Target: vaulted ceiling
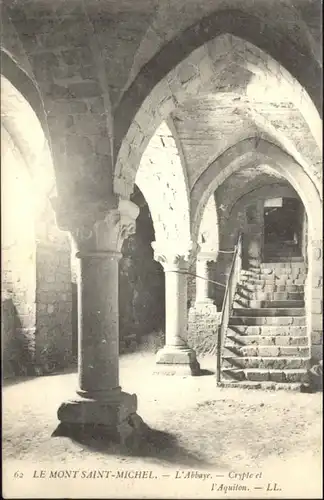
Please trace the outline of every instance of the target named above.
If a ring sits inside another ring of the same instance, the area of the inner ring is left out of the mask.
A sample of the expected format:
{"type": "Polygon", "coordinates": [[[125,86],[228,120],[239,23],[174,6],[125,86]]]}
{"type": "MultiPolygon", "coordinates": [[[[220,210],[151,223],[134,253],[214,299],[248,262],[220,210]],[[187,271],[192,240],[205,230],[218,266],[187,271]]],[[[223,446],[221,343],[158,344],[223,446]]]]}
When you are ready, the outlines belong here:
{"type": "MultiPolygon", "coordinates": [[[[304,167],[312,179],[319,180],[322,169],[322,157],[317,124],[312,129],[312,109],[308,116],[304,106],[307,100],[320,111],[321,25],[319,18],[320,1],[306,0],[277,0],[270,2],[259,0],[176,0],[60,0],[55,2],[48,0],[5,0],[3,48],[29,77],[40,91],[49,128],[56,168],[63,185],[76,186],[76,178],[84,178],[86,183],[99,184],[95,191],[100,194],[113,177],[113,170],[124,141],[124,165],[136,171],[147,144],[161,123],[157,118],[166,101],[152,101],[148,116],[139,123],[138,113],[149,100],[152,89],[158,88],[163,79],[171,87],[169,73],[199,47],[206,47],[206,54],[216,67],[213,76],[206,78],[203,69],[199,78],[206,80],[198,90],[177,101],[177,90],[171,95],[172,107],[161,117],[169,120],[173,140],[177,145],[190,192],[208,166],[230,147],[249,137],[258,137],[276,145],[304,167]],[[123,138],[134,125],[141,130],[133,133],[132,142],[123,138]],[[232,41],[225,37],[222,43],[213,41],[222,34],[233,34],[232,41]],[[291,82],[282,86],[277,84],[280,79],[291,82]],[[132,157],[130,150],[138,152],[139,158],[132,157]],[[300,92],[290,92],[298,87],[296,81],[300,87],[300,92]],[[271,70],[277,79],[271,79],[271,70]]],[[[264,170],[264,165],[260,164],[259,171],[244,164],[244,174],[235,174],[232,183],[250,182],[258,177],[258,183],[275,175],[264,170]]],[[[179,70],[179,77],[184,87],[191,84],[190,63],[179,70]]],[[[163,155],[156,146],[155,153],[158,163],[163,155]]]]}

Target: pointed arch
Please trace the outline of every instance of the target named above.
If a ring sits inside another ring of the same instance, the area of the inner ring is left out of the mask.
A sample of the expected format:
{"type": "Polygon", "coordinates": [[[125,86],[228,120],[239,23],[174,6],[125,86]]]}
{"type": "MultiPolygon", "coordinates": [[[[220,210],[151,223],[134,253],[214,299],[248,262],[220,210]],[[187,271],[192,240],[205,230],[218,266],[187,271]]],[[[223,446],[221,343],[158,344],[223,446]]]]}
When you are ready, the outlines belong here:
{"type": "Polygon", "coordinates": [[[182,162],[173,134],[166,122],[162,123],[150,141],[142,157],[136,176],[136,183],[146,199],[151,212],[155,233],[156,241],[167,246],[178,246],[189,244],[190,237],[189,193],[185,167],[182,162]]]}
{"type": "Polygon", "coordinates": [[[234,172],[239,170],[248,163],[257,166],[261,164],[268,164],[281,175],[286,178],[299,195],[303,202],[308,213],[315,235],[317,230],[321,230],[321,221],[312,215],[318,214],[321,209],[321,196],[317,187],[304,170],[292,157],[275,145],[266,140],[254,137],[243,141],[228,149],[211,164],[200,177],[192,189],[190,198],[192,222],[192,235],[193,239],[197,238],[198,230],[204,208],[210,196],[224,180],[234,172]]]}
{"type": "MultiPolygon", "coordinates": [[[[116,162],[114,177],[114,189],[117,194],[129,197],[140,160],[151,137],[156,129],[178,105],[207,91],[217,75],[232,62],[250,71],[252,80],[246,85],[261,84],[270,92],[275,84],[277,90],[286,100],[294,103],[301,112],[318,145],[321,146],[321,119],[318,111],[311,97],[302,85],[303,77],[297,78],[294,72],[290,73],[279,63],[280,57],[276,59],[274,54],[248,41],[248,37],[243,39],[223,31],[215,37],[209,37],[208,42],[197,47],[190,46],[191,50],[187,57],[168,69],[164,74],[154,66],[157,75],[161,78],[153,84],[145,81],[145,92],[140,101],[137,93],[132,103],[128,97],[124,99],[133,110],[133,114],[127,125],[127,112],[122,103],[115,117],[116,122],[115,151],[116,162]]],[[[139,91],[132,86],[127,95],[133,90],[139,91]]]]}
{"type": "Polygon", "coordinates": [[[304,170],[292,157],[270,142],[257,138],[252,138],[241,142],[230,148],[214,162],[209,167],[199,179],[191,192],[192,240],[196,241],[204,209],[211,194],[233,173],[247,165],[256,167],[262,164],[268,165],[288,181],[297,193],[302,201],[307,215],[308,225],[308,236],[307,253],[308,271],[305,292],[306,313],[308,329],[311,339],[315,339],[321,327],[322,315],[322,293],[320,288],[322,284],[322,243],[323,239],[322,230],[322,199],[317,187],[304,170]]]}

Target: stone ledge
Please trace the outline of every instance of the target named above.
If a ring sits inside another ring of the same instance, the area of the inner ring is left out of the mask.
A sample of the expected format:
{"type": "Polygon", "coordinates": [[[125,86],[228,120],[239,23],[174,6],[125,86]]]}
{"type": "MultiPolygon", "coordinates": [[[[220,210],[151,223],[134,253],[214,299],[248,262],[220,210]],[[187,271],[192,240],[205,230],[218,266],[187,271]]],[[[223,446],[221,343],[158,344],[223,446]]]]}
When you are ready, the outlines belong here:
{"type": "Polygon", "coordinates": [[[238,388],[256,390],[279,390],[300,391],[302,383],[287,383],[267,382],[239,381],[222,381],[217,384],[218,387],[223,388],[238,388]]]}

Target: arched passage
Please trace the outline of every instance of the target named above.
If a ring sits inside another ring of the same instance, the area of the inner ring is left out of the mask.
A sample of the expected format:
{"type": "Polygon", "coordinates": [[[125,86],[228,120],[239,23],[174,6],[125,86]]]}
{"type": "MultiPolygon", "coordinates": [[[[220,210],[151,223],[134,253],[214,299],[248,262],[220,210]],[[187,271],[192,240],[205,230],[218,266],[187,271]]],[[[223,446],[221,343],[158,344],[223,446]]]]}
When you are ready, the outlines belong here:
{"type": "Polygon", "coordinates": [[[318,187],[310,179],[301,166],[291,157],[277,146],[265,140],[258,138],[249,138],[228,149],[213,162],[198,180],[191,191],[192,234],[196,239],[202,215],[205,206],[210,196],[223,181],[230,175],[241,168],[249,162],[253,165],[268,164],[280,174],[287,179],[300,196],[308,210],[317,215],[313,217],[314,235],[321,226],[321,214],[317,210],[321,205],[321,199],[318,187]],[[310,191],[314,196],[309,195],[310,191]]]}
{"type": "MultiPolygon", "coordinates": [[[[66,235],[57,229],[54,213],[50,201],[56,190],[55,176],[49,144],[40,121],[26,98],[6,77],[1,75],[1,124],[3,132],[3,177],[7,187],[2,193],[4,208],[2,218],[4,227],[15,231],[16,236],[6,250],[5,258],[8,280],[5,287],[6,301],[10,300],[12,304],[11,311],[15,312],[15,321],[8,337],[8,351],[4,351],[7,359],[8,375],[46,371],[56,366],[65,366],[69,363],[71,354],[71,292],[70,249],[66,235]],[[12,359],[9,346],[13,338],[17,348],[12,359]]],[[[38,94],[35,88],[34,97],[38,94]]],[[[9,235],[6,229],[5,238],[9,235]]]]}
{"type": "MultiPolygon", "coordinates": [[[[252,264],[254,258],[267,262],[270,257],[268,250],[267,223],[267,211],[271,213],[280,206],[286,207],[288,201],[288,210],[292,200],[297,203],[294,207],[293,218],[287,225],[286,214],[285,209],[279,218],[279,221],[276,212],[272,218],[271,228],[278,225],[286,231],[292,229],[293,224],[296,222],[301,230],[303,225],[305,212],[301,201],[297,193],[284,179],[281,183],[271,184],[266,184],[255,189],[246,192],[237,198],[234,203],[230,203],[227,207],[221,222],[221,230],[222,248],[229,250],[233,249],[236,243],[239,232],[244,234],[242,249],[243,266],[248,267],[252,264]]],[[[298,248],[293,246],[289,242],[289,250],[288,254],[294,255],[293,250],[298,250],[296,255],[301,258],[304,256],[307,262],[307,249],[302,253],[302,236],[301,231],[298,231],[298,237],[299,243],[298,248]]],[[[275,234],[275,239],[271,238],[270,246],[284,254],[285,242],[280,239],[280,234],[275,234]]]]}
{"type": "MultiPolygon", "coordinates": [[[[322,270],[320,266],[322,251],[322,202],[317,188],[300,165],[284,152],[269,142],[258,139],[249,139],[228,150],[213,163],[209,167],[199,179],[191,193],[191,211],[193,219],[192,232],[194,239],[197,235],[204,207],[210,196],[224,180],[247,164],[257,166],[261,164],[271,165],[271,168],[288,181],[298,194],[304,205],[308,222],[308,236],[307,251],[308,271],[305,295],[308,326],[308,333],[318,340],[319,325],[322,312],[321,307],[321,297],[319,289],[322,278],[322,270]]],[[[321,343],[317,341],[315,345],[321,343]]]]}
{"type": "Polygon", "coordinates": [[[119,341],[121,354],[132,351],[162,347],[164,340],[165,306],[165,296],[164,273],[160,264],[154,260],[152,244],[155,239],[155,232],[149,207],[140,189],[136,185],[131,200],[139,207],[140,211],[136,221],[136,232],[124,241],[122,249],[123,256],[119,265],[120,278],[119,283],[119,341]]]}
{"type": "MultiPolygon", "coordinates": [[[[144,195],[151,213],[155,235],[155,240],[152,244],[155,259],[162,264],[166,273],[165,302],[166,344],[168,340],[169,332],[175,331],[178,336],[178,326],[174,327],[174,323],[177,323],[177,313],[173,309],[181,308],[181,328],[185,331],[187,306],[186,293],[186,278],[176,266],[187,265],[188,255],[192,248],[190,237],[189,191],[185,168],[173,135],[167,123],[163,121],[151,139],[141,159],[140,165],[136,175],[136,183],[144,195]]],[[[164,361],[165,350],[161,349],[160,351],[163,365],[164,361]]],[[[177,341],[181,346],[185,340],[179,339],[177,341]]],[[[170,352],[165,354],[170,359],[170,352]]]]}

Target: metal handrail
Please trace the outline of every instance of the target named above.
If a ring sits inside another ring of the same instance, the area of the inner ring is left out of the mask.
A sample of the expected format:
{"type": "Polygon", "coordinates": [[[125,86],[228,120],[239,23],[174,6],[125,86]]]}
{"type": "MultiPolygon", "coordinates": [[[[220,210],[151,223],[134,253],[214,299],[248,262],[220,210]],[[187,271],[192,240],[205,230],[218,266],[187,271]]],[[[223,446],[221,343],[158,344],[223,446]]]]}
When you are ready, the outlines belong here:
{"type": "Polygon", "coordinates": [[[242,268],[242,233],[239,233],[238,240],[234,250],[234,253],[229,273],[225,291],[217,334],[217,363],[216,376],[217,384],[220,383],[222,353],[230,316],[232,309],[237,284],[239,280],[239,276],[242,268]]]}

